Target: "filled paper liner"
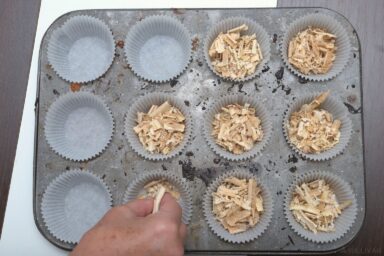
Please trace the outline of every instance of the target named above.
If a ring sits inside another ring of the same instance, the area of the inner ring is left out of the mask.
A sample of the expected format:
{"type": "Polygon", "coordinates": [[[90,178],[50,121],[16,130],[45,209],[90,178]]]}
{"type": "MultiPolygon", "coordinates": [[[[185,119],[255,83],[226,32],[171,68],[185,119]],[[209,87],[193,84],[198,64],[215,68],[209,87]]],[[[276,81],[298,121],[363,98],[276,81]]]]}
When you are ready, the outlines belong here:
{"type": "Polygon", "coordinates": [[[48,60],[52,67],[59,77],[69,82],[82,83],[86,83],[95,80],[100,77],[108,70],[112,63],[115,55],[115,44],[111,29],[105,23],[99,19],[94,17],[83,15],[71,17],[61,27],[53,31],[48,43],[47,56],[48,60]]]}
{"type": "Polygon", "coordinates": [[[288,126],[290,117],[293,112],[299,111],[302,106],[309,103],[322,93],[320,92],[314,92],[300,97],[293,102],[289,108],[285,111],[283,119],[283,133],[286,140],[290,147],[298,154],[302,157],[314,161],[323,161],[328,160],[335,157],[343,152],[347,146],[349,142],[353,129],[352,123],[349,117],[344,105],[334,98],[330,96],[320,105],[318,109],[323,109],[331,113],[334,120],[338,119],[341,121],[340,134],[340,138],[338,143],[332,148],[328,150],[319,153],[315,153],[311,154],[305,153],[298,149],[290,140],[288,132],[288,126]]]}
{"type": "Polygon", "coordinates": [[[43,220],[49,232],[56,238],[61,241],[68,243],[78,243],[82,236],[99,221],[112,206],[112,198],[110,190],[104,182],[97,176],[88,171],[84,171],[75,169],[63,173],[54,179],[48,186],[43,195],[41,205],[41,211],[43,220]]]}
{"type": "Polygon", "coordinates": [[[109,108],[101,98],[89,92],[82,91],[73,93],[71,92],[61,96],[50,106],[45,118],[45,123],[44,127],[45,137],[52,150],[64,158],[74,161],[85,161],[93,158],[101,154],[106,148],[112,139],[114,128],[114,122],[112,114],[109,108]]]}
{"type": "Polygon", "coordinates": [[[232,161],[240,161],[247,160],[256,156],[260,154],[265,147],[269,141],[272,133],[272,124],[269,118],[270,113],[268,113],[264,107],[259,99],[254,97],[249,97],[242,94],[230,94],[220,98],[212,104],[210,108],[207,112],[204,121],[203,130],[203,134],[210,148],[217,154],[225,159],[232,161]],[[246,103],[250,104],[250,107],[255,108],[256,112],[255,115],[260,119],[263,132],[263,136],[262,140],[255,143],[252,149],[241,154],[234,154],[228,151],[216,143],[215,139],[212,134],[213,125],[212,125],[215,115],[221,112],[221,108],[231,104],[236,104],[243,105],[246,103]]]}
{"type": "Polygon", "coordinates": [[[184,102],[167,93],[157,92],[149,93],[141,97],[135,101],[127,113],[125,119],[124,127],[125,131],[125,135],[127,139],[133,150],[142,157],[148,160],[152,160],[156,161],[169,159],[176,156],[184,150],[189,140],[191,139],[193,126],[192,123],[192,119],[191,115],[189,111],[185,106],[184,102]],[[185,127],[184,138],[182,142],[175,148],[167,154],[156,153],[156,152],[153,153],[145,149],[140,141],[138,136],[133,129],[137,124],[137,113],[142,112],[147,113],[152,105],[160,105],[164,103],[166,100],[174,107],[175,107],[181,111],[185,118],[185,127]]]}
{"type": "Polygon", "coordinates": [[[252,79],[261,74],[262,71],[270,59],[270,38],[268,34],[264,28],[260,25],[251,19],[243,17],[231,17],[225,19],[221,21],[212,28],[207,34],[204,44],[204,56],[207,64],[211,71],[218,76],[225,80],[233,82],[244,82],[252,79]],[[263,58],[261,62],[257,65],[254,73],[243,78],[239,79],[232,79],[228,77],[224,77],[219,73],[215,70],[211,63],[211,60],[208,52],[213,42],[217,37],[221,33],[225,33],[229,30],[242,25],[245,24],[248,26],[248,30],[241,33],[241,35],[249,35],[256,34],[256,39],[260,47],[262,54],[263,58]]]}
{"type": "Polygon", "coordinates": [[[264,233],[269,225],[272,218],[273,212],[273,199],[271,194],[267,188],[263,184],[258,177],[251,173],[247,170],[243,169],[238,169],[227,172],[221,175],[212,182],[209,186],[203,198],[203,213],[208,225],[215,235],[224,240],[231,243],[246,243],[254,240],[264,233]],[[218,187],[222,184],[225,179],[232,176],[242,179],[250,179],[252,178],[256,180],[257,184],[260,188],[263,201],[263,206],[264,210],[261,215],[258,223],[254,226],[245,231],[240,233],[234,234],[229,233],[215,217],[212,211],[212,193],[216,192],[218,187]]]}
{"type": "Polygon", "coordinates": [[[123,203],[127,203],[130,201],[137,199],[140,194],[144,191],[144,186],[150,182],[156,180],[164,179],[174,186],[180,194],[180,198],[178,201],[182,210],[182,219],[183,223],[188,224],[191,218],[192,214],[192,199],[190,189],[186,181],[182,178],[172,173],[160,170],[156,170],[141,174],[132,181],[129,185],[124,195],[123,203]]]}
{"type": "Polygon", "coordinates": [[[343,237],[351,228],[355,221],[358,209],[356,199],[353,191],[350,185],[339,177],[330,172],[322,171],[310,171],[296,177],[292,184],[289,186],[284,199],[284,213],[289,225],[294,231],[296,233],[303,238],[312,242],[319,243],[327,243],[335,241],[343,237]],[[306,229],[298,222],[297,222],[289,208],[290,204],[295,187],[300,185],[305,182],[310,182],[318,179],[324,179],[326,183],[330,185],[330,188],[334,191],[337,201],[341,203],[351,199],[352,204],[343,210],[342,209],[341,215],[336,218],[335,223],[335,232],[322,232],[320,231],[316,234],[306,229]]]}
{"type": "Polygon", "coordinates": [[[311,13],[299,18],[291,24],[284,35],[280,46],[281,54],[283,61],[290,71],[299,77],[311,81],[326,81],[335,78],[339,74],[340,74],[347,64],[352,54],[352,49],[350,39],[347,32],[338,21],[329,15],[318,13],[311,13]],[[332,66],[328,72],[324,74],[310,74],[306,75],[302,73],[289,63],[288,56],[288,49],[290,41],[300,32],[308,28],[309,26],[316,28],[321,28],[332,34],[336,35],[336,39],[335,46],[337,47],[335,55],[335,59],[332,66]]]}
{"type": "Polygon", "coordinates": [[[180,76],[186,69],[191,60],[192,52],[192,42],[190,34],[184,25],[174,17],[162,15],[156,15],[147,17],[140,21],[131,28],[126,36],[124,49],[126,58],[128,63],[131,67],[133,72],[139,77],[150,82],[159,83],[167,82],[180,76]]]}

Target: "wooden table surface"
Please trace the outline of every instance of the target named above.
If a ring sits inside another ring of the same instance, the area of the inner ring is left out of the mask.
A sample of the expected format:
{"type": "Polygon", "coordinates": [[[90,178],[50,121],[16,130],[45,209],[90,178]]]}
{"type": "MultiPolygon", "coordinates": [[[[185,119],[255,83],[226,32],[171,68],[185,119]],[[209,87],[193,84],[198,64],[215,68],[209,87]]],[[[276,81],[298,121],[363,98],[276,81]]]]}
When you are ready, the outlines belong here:
{"type": "MultiPolygon", "coordinates": [[[[384,70],[384,36],[382,26],[384,22],[384,0],[378,0],[315,0],[278,0],[278,7],[325,7],[337,11],[347,17],[355,28],[360,38],[362,52],[363,74],[363,90],[364,100],[363,105],[366,169],[366,179],[367,207],[365,223],[357,238],[343,251],[338,254],[351,255],[384,255],[384,201],[382,197],[384,193],[384,171],[382,167],[384,163],[384,127],[382,123],[384,119],[384,85],[381,84],[382,74],[384,70]]],[[[26,90],[40,4],[40,0],[0,0],[0,232],[2,226],[15,154],[26,90]]]]}

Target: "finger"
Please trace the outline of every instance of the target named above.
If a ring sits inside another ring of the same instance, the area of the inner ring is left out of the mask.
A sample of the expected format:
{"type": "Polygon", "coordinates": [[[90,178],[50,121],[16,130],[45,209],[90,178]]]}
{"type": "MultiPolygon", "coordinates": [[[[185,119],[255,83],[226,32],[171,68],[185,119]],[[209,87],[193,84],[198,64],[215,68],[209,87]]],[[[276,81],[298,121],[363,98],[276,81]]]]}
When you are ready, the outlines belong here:
{"type": "Polygon", "coordinates": [[[144,217],[152,213],[153,207],[153,199],[151,198],[147,198],[149,199],[137,199],[130,202],[122,206],[125,208],[129,209],[130,212],[133,213],[134,216],[139,217],[144,217]]]}
{"type": "Polygon", "coordinates": [[[182,222],[179,229],[179,233],[182,241],[185,241],[185,239],[187,235],[187,226],[183,223],[182,222]]]}
{"type": "Polygon", "coordinates": [[[158,214],[165,214],[173,219],[178,221],[179,224],[181,222],[182,210],[180,206],[174,198],[169,193],[165,193],[160,203],[159,210],[158,214]]]}

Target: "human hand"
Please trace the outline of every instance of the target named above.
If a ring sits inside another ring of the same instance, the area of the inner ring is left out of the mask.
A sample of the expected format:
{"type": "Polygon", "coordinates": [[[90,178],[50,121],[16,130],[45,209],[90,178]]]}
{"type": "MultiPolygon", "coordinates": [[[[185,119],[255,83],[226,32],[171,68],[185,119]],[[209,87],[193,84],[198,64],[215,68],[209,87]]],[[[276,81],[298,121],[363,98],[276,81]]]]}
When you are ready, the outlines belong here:
{"type": "Polygon", "coordinates": [[[187,232],[186,226],[181,220],[182,211],[179,205],[173,197],[167,192],[162,199],[160,205],[158,212],[151,214],[153,207],[153,199],[144,199],[136,200],[124,205],[115,207],[108,211],[102,219],[90,230],[84,235],[78,244],[70,255],[73,256],[82,256],[117,255],[115,256],[129,255],[142,256],[140,255],[176,256],[183,255],[184,251],[183,243],[187,232]]]}

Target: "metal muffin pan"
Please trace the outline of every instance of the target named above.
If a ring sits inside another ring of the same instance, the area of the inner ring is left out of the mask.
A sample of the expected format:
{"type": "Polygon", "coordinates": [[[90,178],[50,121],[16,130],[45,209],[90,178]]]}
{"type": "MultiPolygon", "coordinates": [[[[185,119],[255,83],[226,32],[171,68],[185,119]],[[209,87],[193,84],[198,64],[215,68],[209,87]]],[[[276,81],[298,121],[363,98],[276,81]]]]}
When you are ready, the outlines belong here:
{"type": "Polygon", "coordinates": [[[203,9],[141,10],[86,10],[71,12],[59,17],[48,29],[41,43],[39,59],[38,86],[36,101],[36,122],[34,166],[34,215],[36,224],[43,236],[49,241],[60,248],[71,250],[75,245],[61,242],[53,237],[48,231],[43,222],[40,207],[43,193],[49,183],[65,170],[79,168],[87,169],[102,177],[111,190],[114,206],[121,203],[126,189],[131,180],[140,173],[159,169],[181,175],[189,182],[193,200],[193,214],[188,229],[188,237],[185,244],[186,252],[209,253],[255,254],[260,253],[315,253],[336,251],[348,245],[355,237],[363,224],[365,213],[365,188],[362,105],[361,60],[360,44],[355,30],[344,17],[328,9],[314,8],[278,8],[276,9],[203,9]],[[110,69],[100,79],[81,85],[81,90],[92,92],[103,97],[111,110],[115,121],[115,131],[111,143],[100,156],[85,162],[75,162],[64,159],[52,151],[44,136],[44,120],[49,107],[59,96],[70,91],[70,84],[57,76],[47,60],[47,45],[52,32],[65,22],[68,18],[83,14],[99,18],[111,27],[116,43],[116,56],[110,69]],[[341,177],[350,184],[356,196],[358,212],[354,225],[346,235],[337,241],[325,244],[318,244],[307,241],[295,234],[288,224],[283,213],[283,204],[284,194],[294,178],[299,174],[314,169],[330,171],[341,177]],[[208,226],[204,218],[201,205],[203,196],[209,183],[222,172],[238,168],[246,168],[260,177],[273,195],[274,211],[271,223],[264,234],[252,242],[240,245],[228,243],[215,236],[208,226]],[[282,125],[283,114],[293,100],[301,94],[330,89],[333,96],[343,102],[348,111],[353,124],[353,133],[349,144],[342,154],[328,161],[316,162],[304,160],[292,151],[283,136],[282,125]],[[351,58],[346,68],[334,79],[324,82],[307,82],[294,75],[285,67],[279,52],[279,42],[290,23],[305,14],[318,12],[327,14],[338,20],[348,32],[352,46],[351,58]],[[132,150],[124,135],[124,117],[130,106],[138,96],[155,91],[165,91],[184,101],[185,105],[191,110],[194,126],[194,133],[190,142],[181,154],[169,160],[163,161],[146,161],[132,150]],[[261,97],[264,105],[271,115],[273,129],[271,138],[267,146],[257,157],[247,161],[233,162],[222,159],[209,148],[201,132],[204,115],[215,98],[230,93],[239,93],[244,95],[261,97]],[[138,78],[130,69],[125,58],[123,46],[125,37],[132,26],[145,17],[153,14],[161,14],[173,16],[185,25],[191,34],[193,43],[192,60],[187,69],[181,76],[167,83],[159,84],[150,83],[138,78]],[[235,84],[224,81],[213,74],[204,61],[203,46],[207,31],[219,21],[230,16],[242,16],[253,19],[264,27],[270,36],[271,50],[271,58],[259,77],[243,83],[235,84]]]}

